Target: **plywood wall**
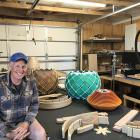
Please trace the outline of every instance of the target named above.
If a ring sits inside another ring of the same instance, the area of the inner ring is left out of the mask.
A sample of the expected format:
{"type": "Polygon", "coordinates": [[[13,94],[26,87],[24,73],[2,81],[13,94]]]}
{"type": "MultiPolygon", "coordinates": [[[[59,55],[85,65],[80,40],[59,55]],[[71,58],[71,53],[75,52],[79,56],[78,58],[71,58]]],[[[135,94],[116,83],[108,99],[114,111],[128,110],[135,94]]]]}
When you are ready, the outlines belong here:
{"type": "Polygon", "coordinates": [[[83,40],[90,39],[88,38],[92,37],[97,34],[101,34],[107,36],[111,36],[112,32],[112,24],[103,22],[104,23],[100,23],[86,24],[83,28],[83,40]]]}
{"type": "Polygon", "coordinates": [[[125,32],[124,28],[125,30],[125,25],[124,24],[121,24],[117,25],[112,25],[112,36],[120,36],[120,37],[124,36],[125,32]]]}
{"type": "MultiPolygon", "coordinates": [[[[85,40],[89,39],[95,35],[100,34],[106,37],[124,37],[124,24],[118,25],[112,25],[111,23],[107,22],[96,22],[98,23],[88,24],[83,27],[83,40],[85,40]]],[[[101,43],[95,44],[90,43],[88,44],[83,44],[83,53],[92,53],[96,51],[105,49],[109,50],[112,49],[111,46],[112,48],[111,44],[102,43],[100,44],[101,43]]],[[[124,48],[124,43],[117,43],[115,44],[114,42],[114,50],[123,50],[124,48]]]]}

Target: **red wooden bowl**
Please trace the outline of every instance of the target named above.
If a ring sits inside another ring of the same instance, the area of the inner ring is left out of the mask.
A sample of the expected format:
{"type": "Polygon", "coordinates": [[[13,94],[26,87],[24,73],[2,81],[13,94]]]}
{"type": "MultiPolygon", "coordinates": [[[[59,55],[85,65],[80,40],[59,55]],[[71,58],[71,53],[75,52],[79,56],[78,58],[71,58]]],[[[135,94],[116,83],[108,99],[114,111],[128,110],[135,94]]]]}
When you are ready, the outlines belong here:
{"type": "Polygon", "coordinates": [[[112,91],[107,89],[99,89],[101,90],[97,90],[89,96],[88,95],[87,101],[93,108],[101,110],[106,110],[110,111],[115,109],[119,106],[120,106],[122,102],[120,98],[112,91]]]}

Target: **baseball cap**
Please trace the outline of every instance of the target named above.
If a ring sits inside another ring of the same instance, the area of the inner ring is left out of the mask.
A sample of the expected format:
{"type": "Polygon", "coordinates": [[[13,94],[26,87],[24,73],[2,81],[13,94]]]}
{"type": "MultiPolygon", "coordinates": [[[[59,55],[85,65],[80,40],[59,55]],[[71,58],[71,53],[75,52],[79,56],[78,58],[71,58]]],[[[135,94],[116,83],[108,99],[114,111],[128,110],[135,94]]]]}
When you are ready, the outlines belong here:
{"type": "Polygon", "coordinates": [[[19,60],[24,60],[26,64],[27,62],[28,64],[28,57],[24,54],[20,52],[16,52],[18,53],[14,53],[10,58],[10,61],[13,62],[15,62],[19,60]]]}

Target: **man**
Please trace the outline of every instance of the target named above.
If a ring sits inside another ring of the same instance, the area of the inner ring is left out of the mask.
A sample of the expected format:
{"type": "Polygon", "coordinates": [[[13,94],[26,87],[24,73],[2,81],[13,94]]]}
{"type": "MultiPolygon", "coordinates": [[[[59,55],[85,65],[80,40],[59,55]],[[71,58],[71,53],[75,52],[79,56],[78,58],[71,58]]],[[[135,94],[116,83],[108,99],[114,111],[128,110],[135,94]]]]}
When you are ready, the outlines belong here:
{"type": "Polygon", "coordinates": [[[35,118],[38,112],[39,105],[38,98],[38,93],[36,85],[34,80],[32,80],[26,77],[27,72],[27,68],[28,58],[25,54],[19,52],[14,54],[10,57],[9,68],[9,72],[5,75],[1,77],[0,78],[0,140],[2,139],[11,140],[22,140],[26,138],[30,139],[31,140],[46,140],[46,134],[44,129],[40,124],[35,118]]]}

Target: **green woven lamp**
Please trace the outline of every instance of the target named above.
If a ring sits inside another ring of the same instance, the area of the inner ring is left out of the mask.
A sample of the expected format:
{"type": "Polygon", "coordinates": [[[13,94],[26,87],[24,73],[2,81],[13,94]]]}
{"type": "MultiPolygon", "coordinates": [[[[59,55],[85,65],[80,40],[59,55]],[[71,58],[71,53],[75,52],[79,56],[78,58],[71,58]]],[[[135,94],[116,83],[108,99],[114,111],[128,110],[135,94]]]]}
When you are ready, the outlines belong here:
{"type": "Polygon", "coordinates": [[[87,97],[88,96],[95,91],[100,88],[101,84],[101,81],[99,75],[94,71],[90,71],[86,72],[84,71],[80,72],[82,71],[78,71],[76,72],[71,72],[67,75],[65,83],[66,90],[69,96],[73,97],[71,98],[81,99],[85,100],[87,97]]]}

